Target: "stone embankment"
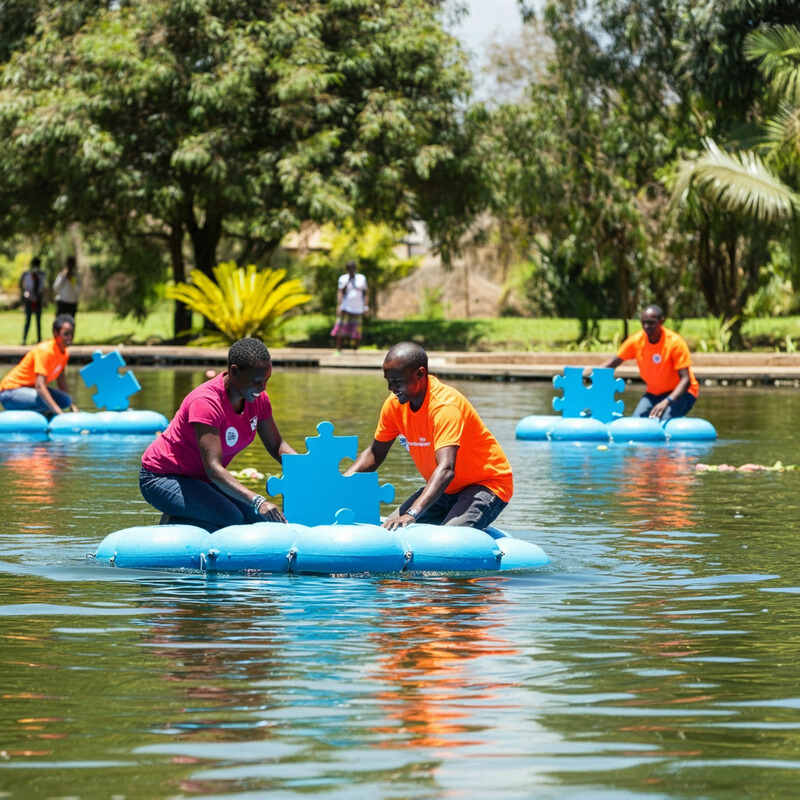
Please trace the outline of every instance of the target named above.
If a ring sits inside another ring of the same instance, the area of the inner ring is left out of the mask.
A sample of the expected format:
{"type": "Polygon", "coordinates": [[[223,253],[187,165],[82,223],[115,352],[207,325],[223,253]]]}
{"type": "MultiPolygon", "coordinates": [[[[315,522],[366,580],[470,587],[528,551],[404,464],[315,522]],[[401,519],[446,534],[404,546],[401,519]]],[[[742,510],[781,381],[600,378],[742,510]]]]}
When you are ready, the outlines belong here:
{"type": "MultiPolygon", "coordinates": [[[[582,366],[602,364],[611,354],[574,352],[458,352],[430,351],[430,372],[449,378],[501,380],[549,380],[566,365],[582,366]]],[[[696,353],[692,355],[694,369],[700,383],[789,386],[800,387],[800,353],[749,352],[745,353],[696,353]]],[[[384,352],[375,350],[341,351],[323,348],[272,348],[271,352],[275,366],[287,366],[332,369],[380,369],[384,352]]],[[[186,366],[218,368],[226,363],[227,349],[168,346],[121,346],[116,347],[130,366],[186,366]]],[[[106,352],[113,347],[76,345],[70,348],[71,362],[76,364],[87,363],[96,349],[106,352]]],[[[28,349],[18,346],[0,347],[0,363],[16,363],[28,349]]],[[[634,362],[628,362],[617,369],[617,376],[631,380],[640,379],[634,362]]]]}

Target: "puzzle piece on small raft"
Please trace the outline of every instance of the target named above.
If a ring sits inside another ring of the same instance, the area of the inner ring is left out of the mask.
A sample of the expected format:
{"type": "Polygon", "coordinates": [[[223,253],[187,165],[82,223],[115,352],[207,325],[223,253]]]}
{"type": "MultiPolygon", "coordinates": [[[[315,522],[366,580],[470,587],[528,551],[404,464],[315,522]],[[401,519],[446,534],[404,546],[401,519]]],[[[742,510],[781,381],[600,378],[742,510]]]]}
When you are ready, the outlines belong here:
{"type": "Polygon", "coordinates": [[[269,495],[283,494],[283,512],[290,522],[308,525],[334,524],[339,509],[352,509],[354,522],[380,524],[380,502],[389,503],[394,499],[394,487],[390,484],[379,485],[377,472],[361,473],[346,477],[338,470],[342,458],[355,458],[357,454],[357,436],[333,436],[333,423],[324,421],[317,424],[318,437],[306,437],[307,454],[287,454],[282,457],[283,476],[271,476],[266,483],[269,495]]]}
{"type": "Polygon", "coordinates": [[[97,408],[106,408],[113,411],[119,411],[126,410],[129,406],[129,396],[139,391],[141,386],[131,371],[120,374],[119,369],[125,366],[125,362],[119,352],[115,350],[104,355],[101,350],[97,350],[93,354],[91,363],[81,368],[79,372],[87,388],[96,387],[96,392],[93,396],[93,400],[97,408]]]}
{"type": "Polygon", "coordinates": [[[555,411],[561,411],[563,417],[572,418],[589,416],[607,423],[623,415],[624,409],[623,401],[614,399],[615,392],[622,393],[626,387],[623,380],[615,377],[613,368],[594,368],[591,374],[591,387],[583,384],[583,368],[564,366],[564,376],[558,375],[553,377],[554,388],[563,390],[563,397],[553,398],[553,407],[555,411]]]}

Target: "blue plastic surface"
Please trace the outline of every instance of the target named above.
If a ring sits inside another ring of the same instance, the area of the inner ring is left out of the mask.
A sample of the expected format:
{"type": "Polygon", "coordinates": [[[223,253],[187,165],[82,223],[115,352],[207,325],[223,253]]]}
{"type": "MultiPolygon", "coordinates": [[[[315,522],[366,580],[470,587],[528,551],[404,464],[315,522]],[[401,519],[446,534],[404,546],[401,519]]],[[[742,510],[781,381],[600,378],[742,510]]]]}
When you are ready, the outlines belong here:
{"type": "Polygon", "coordinates": [[[539,441],[548,439],[548,435],[557,420],[562,418],[554,415],[531,415],[521,419],[517,425],[515,434],[517,439],[526,440],[535,440],[539,441]]]}
{"type": "Polygon", "coordinates": [[[306,437],[308,452],[304,454],[287,454],[282,457],[283,477],[270,476],[266,485],[269,495],[283,494],[283,511],[288,520],[305,525],[319,525],[332,524],[336,518],[336,512],[343,507],[353,510],[353,522],[376,524],[380,523],[380,502],[389,503],[394,499],[394,487],[390,484],[379,485],[377,472],[360,473],[346,478],[338,468],[343,458],[355,458],[357,454],[357,436],[335,436],[332,422],[324,421],[317,425],[318,437],[306,437]]]}
{"type": "Polygon", "coordinates": [[[144,569],[185,569],[233,572],[251,571],[276,573],[319,574],[391,573],[406,571],[485,571],[533,569],[549,564],[548,558],[538,545],[511,537],[496,529],[486,532],[471,528],[416,524],[392,532],[376,525],[335,525],[309,526],[264,522],[250,525],[229,526],[212,534],[192,525],[139,526],[121,530],[108,535],[99,545],[95,555],[98,561],[120,567],[144,569]]]}
{"type": "Polygon", "coordinates": [[[549,435],[550,439],[556,441],[609,441],[608,426],[600,420],[592,417],[582,417],[577,418],[562,418],[555,421],[549,435]]]}
{"type": "Polygon", "coordinates": [[[664,442],[667,438],[665,430],[658,420],[646,417],[624,417],[616,420],[608,424],[608,433],[613,442],[664,442]]]}
{"type": "Polygon", "coordinates": [[[557,416],[532,415],[519,421],[516,428],[516,438],[522,440],[587,441],[612,441],[618,443],[638,442],[643,443],[668,442],[672,443],[707,442],[717,439],[717,432],[709,421],[696,417],[684,417],[671,420],[663,425],[653,419],[624,417],[607,424],[602,423],[589,417],[565,419],[557,416]]]}
{"type": "Polygon", "coordinates": [[[96,387],[96,393],[92,396],[97,408],[106,408],[111,411],[123,411],[129,407],[129,397],[140,390],[141,386],[131,371],[120,373],[120,369],[125,366],[124,360],[118,351],[114,350],[104,355],[102,351],[98,350],[93,353],[92,362],[81,368],[79,372],[87,388],[96,387]]]}
{"type": "Polygon", "coordinates": [[[165,429],[169,423],[165,416],[157,412],[146,410],[129,410],[121,412],[111,411],[90,413],[86,412],[67,412],[56,416],[50,421],[49,431],[51,435],[80,435],[101,433],[128,434],[151,434],[165,429]]]}
{"type": "Polygon", "coordinates": [[[48,421],[43,415],[34,411],[19,410],[15,411],[0,411],[0,441],[45,441],[48,437],[48,421]]]}
{"type": "Polygon", "coordinates": [[[624,413],[624,401],[614,399],[614,392],[622,393],[626,386],[622,379],[614,378],[614,370],[610,368],[594,368],[591,374],[591,386],[585,386],[583,380],[583,367],[564,366],[564,376],[557,375],[552,378],[554,387],[563,391],[563,397],[553,398],[553,407],[555,411],[561,411],[563,418],[574,418],[589,417],[604,422],[610,422],[624,413]]]}
{"type": "Polygon", "coordinates": [[[717,433],[713,425],[708,421],[701,418],[691,417],[681,417],[667,421],[665,427],[665,431],[670,441],[710,441],[717,438],[717,433]]]}

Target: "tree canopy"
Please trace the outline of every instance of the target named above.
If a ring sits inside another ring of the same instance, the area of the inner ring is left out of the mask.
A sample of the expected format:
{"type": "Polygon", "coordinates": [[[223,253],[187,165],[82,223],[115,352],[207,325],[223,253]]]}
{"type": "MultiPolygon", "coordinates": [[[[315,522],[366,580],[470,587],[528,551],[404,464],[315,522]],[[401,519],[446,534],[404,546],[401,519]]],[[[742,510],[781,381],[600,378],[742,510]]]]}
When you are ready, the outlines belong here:
{"type": "MultiPolygon", "coordinates": [[[[192,266],[210,275],[222,237],[238,242],[237,261],[247,261],[269,252],[286,232],[309,220],[323,222],[361,216],[403,224],[432,205],[433,177],[456,157],[451,143],[457,140],[458,106],[469,89],[469,78],[458,43],[443,31],[435,5],[423,0],[156,0],[149,2],[69,2],[55,5],[17,0],[15,21],[0,43],[9,57],[0,74],[0,220],[18,229],[38,230],[75,221],[115,235],[121,253],[135,251],[139,240],[157,241],[169,255],[174,280],[184,280],[184,238],[191,243],[192,266]]],[[[188,327],[186,316],[177,314],[176,329],[188,327]]]]}

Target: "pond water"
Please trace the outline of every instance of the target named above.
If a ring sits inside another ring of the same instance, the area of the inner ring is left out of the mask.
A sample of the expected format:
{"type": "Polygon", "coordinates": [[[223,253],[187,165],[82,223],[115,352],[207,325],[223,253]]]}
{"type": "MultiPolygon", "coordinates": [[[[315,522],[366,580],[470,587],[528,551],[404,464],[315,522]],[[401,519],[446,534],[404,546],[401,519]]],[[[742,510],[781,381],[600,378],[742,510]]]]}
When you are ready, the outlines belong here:
{"type": "MultiPolygon", "coordinates": [[[[217,576],[115,570],[85,560],[106,532],[158,519],[138,494],[137,467],[146,440],[4,444],[0,450],[0,797],[142,797],[625,798],[795,797],[800,785],[800,558],[796,541],[800,473],[696,473],[695,463],[798,462],[800,391],[712,387],[703,391],[695,413],[715,423],[721,439],[710,446],[634,447],[516,442],[516,421],[530,413],[548,413],[553,391],[545,384],[452,381],[469,395],[510,456],[517,494],[497,524],[541,545],[553,560],[547,569],[529,574],[346,578],[217,576]]],[[[356,433],[363,447],[370,439],[385,386],[379,374],[278,370],[268,386],[284,436],[300,450],[320,419],[332,419],[339,434],[356,433]]],[[[143,389],[135,404],[171,415],[184,394],[203,379],[201,371],[138,370],[143,389]]],[[[405,496],[420,483],[402,448],[394,447],[380,475],[405,496]]],[[[255,444],[232,465],[278,472],[255,444]]],[[[625,406],[631,410],[640,389],[628,387],[625,406]]],[[[89,393],[78,391],[79,404],[90,407],[89,393]]]]}

